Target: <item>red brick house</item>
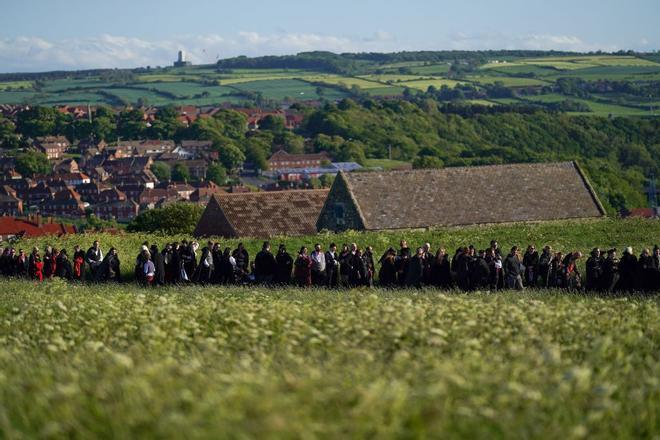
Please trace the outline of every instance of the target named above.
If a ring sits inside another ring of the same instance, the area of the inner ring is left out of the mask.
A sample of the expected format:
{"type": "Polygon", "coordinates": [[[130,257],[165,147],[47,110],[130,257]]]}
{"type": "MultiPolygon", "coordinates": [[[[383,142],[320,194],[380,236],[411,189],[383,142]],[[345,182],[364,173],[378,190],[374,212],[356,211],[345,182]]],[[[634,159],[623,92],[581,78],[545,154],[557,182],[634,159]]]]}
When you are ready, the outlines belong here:
{"type": "Polygon", "coordinates": [[[17,194],[15,190],[8,186],[0,186],[0,215],[4,216],[8,215],[13,216],[19,216],[23,214],[23,203],[21,199],[17,197],[17,194]]]}
{"type": "Polygon", "coordinates": [[[40,182],[35,186],[27,190],[25,200],[29,206],[38,206],[52,199],[55,193],[55,191],[51,188],[44,182],[40,182]]]}
{"type": "Polygon", "coordinates": [[[70,159],[65,159],[55,165],[53,169],[53,173],[76,173],[80,172],[79,165],[75,159],[69,158],[70,159]]]}
{"type": "Polygon", "coordinates": [[[63,136],[47,136],[45,137],[37,137],[34,144],[37,149],[42,152],[51,160],[57,160],[61,159],[66,151],[70,148],[70,144],[67,138],[63,136]]]}
{"type": "Polygon", "coordinates": [[[138,215],[139,211],[139,205],[131,200],[125,200],[121,201],[114,201],[98,204],[92,207],[92,210],[97,217],[106,220],[114,219],[120,222],[128,222],[138,215]]]}
{"type": "Polygon", "coordinates": [[[137,200],[140,205],[145,205],[154,204],[158,203],[162,201],[172,201],[180,199],[179,194],[176,189],[169,188],[165,189],[161,188],[156,188],[154,189],[145,189],[139,196],[138,200],[137,200]]]}
{"type": "Polygon", "coordinates": [[[75,190],[68,188],[70,189],[59,191],[54,195],[52,200],[47,201],[42,205],[40,206],[42,214],[63,217],[81,217],[85,215],[85,209],[79,194],[75,190]]]}

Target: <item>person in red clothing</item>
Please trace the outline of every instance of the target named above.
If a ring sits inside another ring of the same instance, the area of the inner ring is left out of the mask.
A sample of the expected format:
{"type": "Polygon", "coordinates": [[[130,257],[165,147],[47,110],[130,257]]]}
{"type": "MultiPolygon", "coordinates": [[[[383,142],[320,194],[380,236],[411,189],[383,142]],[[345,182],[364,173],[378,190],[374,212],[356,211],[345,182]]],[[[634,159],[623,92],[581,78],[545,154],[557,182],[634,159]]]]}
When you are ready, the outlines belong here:
{"type": "Polygon", "coordinates": [[[73,268],[73,278],[80,281],[83,279],[85,271],[85,253],[78,244],[74,247],[73,268]]]}
{"type": "Polygon", "coordinates": [[[311,277],[311,268],[313,263],[312,259],[307,255],[308,251],[307,247],[303,246],[300,250],[299,254],[294,264],[294,276],[299,287],[307,287],[311,286],[312,282],[311,277]]]}
{"type": "Polygon", "coordinates": [[[43,274],[44,264],[41,260],[40,254],[36,253],[32,261],[32,266],[31,274],[33,278],[34,279],[40,281],[38,282],[43,282],[43,274]]]}

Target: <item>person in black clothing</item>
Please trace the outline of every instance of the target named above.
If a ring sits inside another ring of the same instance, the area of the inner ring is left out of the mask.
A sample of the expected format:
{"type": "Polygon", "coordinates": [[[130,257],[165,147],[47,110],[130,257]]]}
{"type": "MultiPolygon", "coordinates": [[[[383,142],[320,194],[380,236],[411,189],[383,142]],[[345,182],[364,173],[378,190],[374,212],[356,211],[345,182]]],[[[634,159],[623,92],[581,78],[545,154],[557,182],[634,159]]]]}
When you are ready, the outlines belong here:
{"type": "Polygon", "coordinates": [[[379,260],[381,267],[379,271],[379,281],[381,286],[384,287],[390,288],[394,287],[397,283],[396,250],[391,246],[381,257],[379,260]]]}
{"type": "Polygon", "coordinates": [[[339,256],[337,252],[337,247],[335,243],[331,243],[328,249],[325,253],[326,273],[327,287],[332,288],[338,287],[339,283],[339,256]]]}
{"type": "Polygon", "coordinates": [[[553,257],[552,250],[550,246],[544,246],[543,251],[539,257],[538,266],[538,271],[536,285],[538,287],[545,288],[550,285],[551,271],[551,264],[553,257]]]}
{"type": "Polygon", "coordinates": [[[400,286],[404,286],[406,284],[408,268],[411,256],[411,252],[406,240],[401,240],[400,244],[400,248],[399,252],[397,256],[397,282],[400,286]]]}
{"type": "Polygon", "coordinates": [[[287,251],[284,244],[280,244],[276,258],[276,265],[275,280],[276,284],[285,285],[290,284],[293,267],[294,260],[287,251]]]}
{"type": "Polygon", "coordinates": [[[423,280],[424,270],[424,250],[422,247],[418,247],[415,254],[409,261],[405,286],[410,287],[421,288],[423,280]]]}
{"type": "MultiPolygon", "coordinates": [[[[213,255],[213,244],[210,240],[201,252],[201,257],[197,266],[193,277],[193,281],[200,284],[205,285],[210,283],[211,281],[214,270],[213,255]]],[[[158,268],[156,268],[157,274],[158,272],[158,268]]]]}
{"type": "Polygon", "coordinates": [[[627,247],[624,251],[622,257],[619,262],[619,282],[617,288],[617,290],[628,292],[633,291],[636,285],[635,279],[637,271],[637,259],[635,256],[631,247],[627,247]]]}
{"type": "Polygon", "coordinates": [[[366,267],[362,258],[362,254],[356,243],[351,243],[350,251],[345,260],[346,262],[348,273],[348,287],[356,287],[365,284],[366,267]]]}
{"type": "Polygon", "coordinates": [[[432,261],[431,268],[431,284],[436,287],[447,289],[451,288],[452,284],[451,270],[450,266],[449,257],[444,248],[439,248],[432,261]]]}
{"type": "Polygon", "coordinates": [[[616,249],[612,249],[608,250],[606,259],[604,260],[602,265],[601,290],[608,292],[613,292],[615,289],[619,281],[619,261],[616,257],[616,249]]]}
{"type": "Polygon", "coordinates": [[[373,287],[374,281],[375,268],[375,264],[373,256],[373,249],[371,246],[367,246],[362,256],[364,266],[365,276],[364,285],[371,287],[373,287]]]}
{"type": "Polygon", "coordinates": [[[525,275],[524,280],[526,286],[535,286],[537,279],[538,275],[539,255],[536,250],[534,245],[529,245],[525,254],[523,257],[523,261],[522,263],[525,268],[525,275]]]}
{"type": "MultiPolygon", "coordinates": [[[[117,252],[115,248],[111,248],[108,252],[101,265],[99,269],[99,273],[100,279],[104,281],[117,282],[121,282],[120,261],[117,252]]],[[[136,279],[142,281],[143,275],[136,279]]]]}
{"type": "Polygon", "coordinates": [[[452,261],[453,269],[456,274],[457,284],[459,288],[464,291],[470,290],[470,261],[471,263],[470,251],[468,247],[464,247],[457,253],[452,261]]]}
{"type": "Polygon", "coordinates": [[[636,286],[639,290],[646,291],[650,291],[653,289],[654,277],[653,257],[648,249],[643,249],[638,260],[637,274],[636,279],[637,283],[636,286]]]}
{"type": "Polygon", "coordinates": [[[70,261],[69,261],[66,249],[62,249],[57,257],[56,266],[56,271],[55,275],[60,278],[67,280],[73,280],[73,268],[70,261]]]}
{"type": "Polygon", "coordinates": [[[652,259],[653,274],[652,283],[652,290],[660,290],[660,246],[655,245],[653,250],[652,259]]]}
{"type": "Polygon", "coordinates": [[[586,262],[586,282],[585,289],[588,291],[596,291],[600,290],[602,283],[601,279],[603,270],[602,265],[603,261],[601,258],[601,252],[599,248],[594,248],[586,262]]]}
{"type": "Polygon", "coordinates": [[[236,281],[236,277],[235,262],[234,258],[231,254],[231,250],[227,247],[223,251],[221,260],[220,269],[219,283],[225,285],[230,284],[234,284],[236,281]]]}
{"type": "Polygon", "coordinates": [[[519,290],[523,290],[521,263],[519,259],[519,247],[513,246],[510,253],[503,262],[503,267],[507,288],[519,290]]]}
{"type": "Polygon", "coordinates": [[[269,242],[264,242],[262,246],[262,250],[257,254],[254,261],[255,265],[254,273],[256,282],[262,284],[271,284],[274,280],[277,269],[277,262],[271,251],[271,247],[269,242]]]}
{"type": "Polygon", "coordinates": [[[150,249],[151,257],[153,263],[155,268],[155,276],[153,281],[153,285],[164,286],[166,282],[166,272],[164,259],[161,251],[159,250],[157,245],[153,244],[150,249]]]}
{"type": "Polygon", "coordinates": [[[85,263],[89,266],[91,274],[90,275],[91,279],[95,281],[98,280],[98,271],[103,260],[103,254],[98,240],[93,242],[92,248],[91,246],[85,255],[85,263]]]}
{"type": "Polygon", "coordinates": [[[234,257],[236,264],[236,270],[240,281],[249,273],[249,255],[247,251],[244,247],[243,243],[239,243],[238,247],[233,251],[232,256],[234,257]]]}
{"type": "Polygon", "coordinates": [[[28,258],[23,249],[19,249],[19,252],[14,262],[14,270],[13,272],[16,277],[22,278],[27,277],[28,273],[28,258]]]}
{"type": "Polygon", "coordinates": [[[470,286],[471,290],[476,290],[486,288],[488,288],[490,284],[491,273],[491,269],[486,259],[486,251],[484,249],[473,259],[470,277],[470,286]]]}

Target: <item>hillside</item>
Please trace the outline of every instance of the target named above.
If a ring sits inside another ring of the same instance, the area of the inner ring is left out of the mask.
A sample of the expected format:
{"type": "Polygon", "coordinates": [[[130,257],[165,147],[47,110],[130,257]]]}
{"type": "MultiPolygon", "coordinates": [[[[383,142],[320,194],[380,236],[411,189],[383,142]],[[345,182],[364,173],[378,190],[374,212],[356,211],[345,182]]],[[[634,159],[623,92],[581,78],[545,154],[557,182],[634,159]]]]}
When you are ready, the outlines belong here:
{"type": "Polygon", "coordinates": [[[216,65],[118,70],[99,70],[79,72],[55,72],[39,74],[0,74],[0,104],[63,105],[108,105],[113,106],[138,105],[278,105],[284,102],[336,100],[347,97],[367,96],[380,98],[401,96],[430,91],[440,100],[490,106],[507,105],[538,106],[594,115],[653,116],[657,113],[660,66],[656,58],[642,54],[576,54],[549,52],[493,51],[489,52],[414,52],[394,54],[345,54],[311,53],[285,57],[239,58],[222,60],[216,65]]]}

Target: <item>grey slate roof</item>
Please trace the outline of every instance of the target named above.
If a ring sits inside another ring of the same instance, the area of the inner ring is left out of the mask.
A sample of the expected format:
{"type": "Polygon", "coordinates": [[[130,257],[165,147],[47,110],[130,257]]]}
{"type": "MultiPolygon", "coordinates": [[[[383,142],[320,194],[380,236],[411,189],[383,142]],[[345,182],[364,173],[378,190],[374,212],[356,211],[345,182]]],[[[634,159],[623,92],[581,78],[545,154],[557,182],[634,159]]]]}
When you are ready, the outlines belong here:
{"type": "Polygon", "coordinates": [[[521,164],[447,168],[436,170],[420,170],[354,173],[340,173],[334,184],[318,223],[318,229],[342,230],[331,222],[335,202],[349,205],[353,212],[357,211],[358,221],[353,223],[353,228],[372,230],[412,228],[510,222],[599,217],[606,214],[587,179],[575,162],[562,162],[557,163],[521,164]]]}

